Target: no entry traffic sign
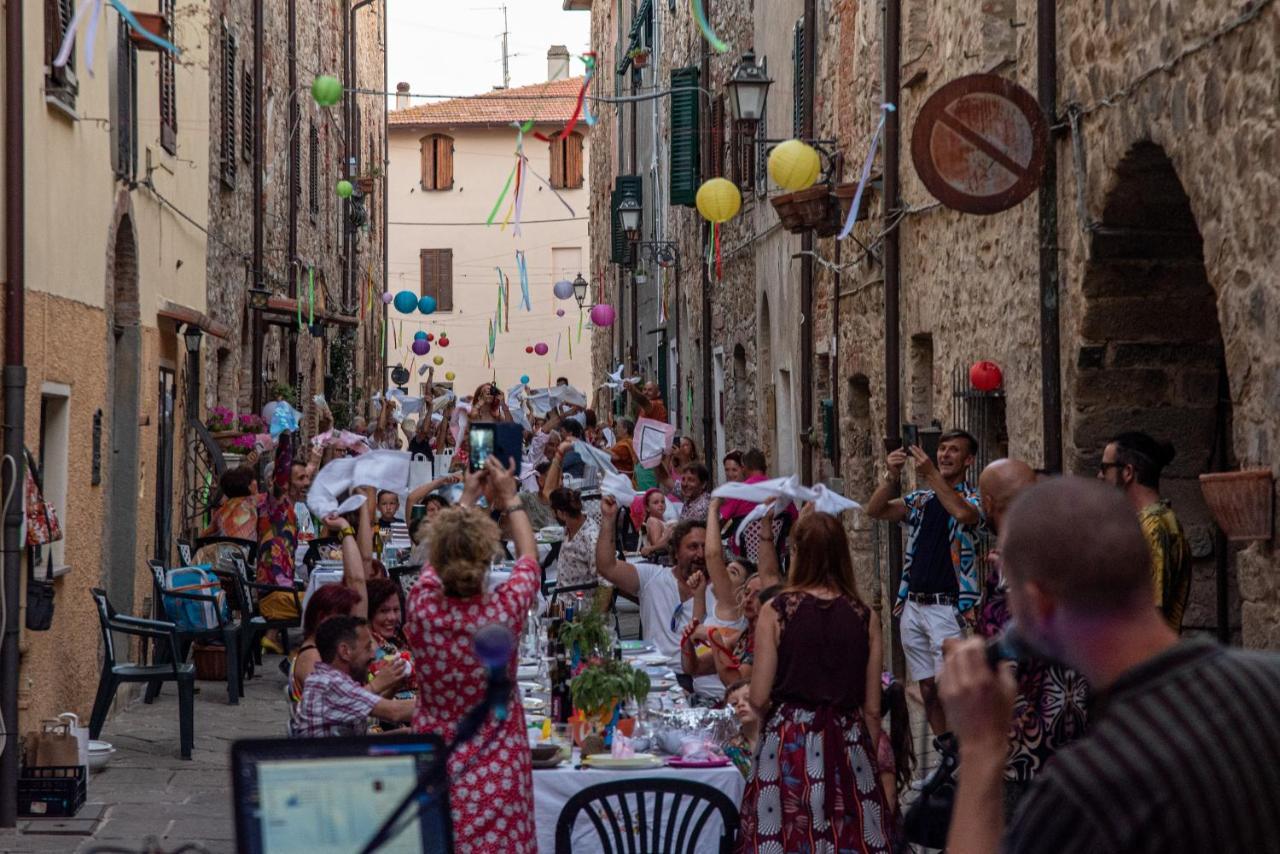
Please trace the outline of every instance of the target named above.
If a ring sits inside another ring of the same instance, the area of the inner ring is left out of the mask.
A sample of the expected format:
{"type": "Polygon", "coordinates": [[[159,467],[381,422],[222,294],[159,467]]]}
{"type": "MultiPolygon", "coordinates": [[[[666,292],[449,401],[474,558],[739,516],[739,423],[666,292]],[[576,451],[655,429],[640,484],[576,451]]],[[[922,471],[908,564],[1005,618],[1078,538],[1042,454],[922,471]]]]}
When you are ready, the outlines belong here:
{"type": "Polygon", "coordinates": [[[1037,187],[1042,173],[1047,136],[1045,117],[1034,97],[1016,84],[998,75],[976,74],[950,81],[932,94],[924,104],[913,128],[912,155],[914,165],[927,189],[946,206],[968,213],[991,214],[1006,210],[1022,201],[1037,187]]]}

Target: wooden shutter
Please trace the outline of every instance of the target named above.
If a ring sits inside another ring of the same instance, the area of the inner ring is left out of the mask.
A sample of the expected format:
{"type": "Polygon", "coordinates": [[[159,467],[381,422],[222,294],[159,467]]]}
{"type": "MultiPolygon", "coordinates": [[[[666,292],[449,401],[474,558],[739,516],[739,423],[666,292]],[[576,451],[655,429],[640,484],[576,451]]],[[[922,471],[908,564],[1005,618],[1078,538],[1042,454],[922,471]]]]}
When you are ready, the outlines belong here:
{"type": "Polygon", "coordinates": [[[733,147],[735,180],[741,189],[749,192],[753,190],[755,185],[756,147],[756,130],[753,122],[739,120],[734,123],[733,147]]]}
{"type": "Polygon", "coordinates": [[[453,292],[452,271],[452,248],[440,248],[440,249],[420,249],[420,295],[431,295],[437,300],[437,311],[453,311],[452,299],[453,292]]]}
{"type": "Polygon", "coordinates": [[[725,107],[724,96],[718,96],[712,103],[707,140],[708,150],[704,165],[706,169],[704,180],[714,177],[721,177],[725,174],[724,165],[724,139],[725,107]]]}
{"type": "Polygon", "coordinates": [[[137,67],[136,52],[129,34],[129,26],[120,20],[117,30],[116,78],[115,83],[116,91],[115,112],[112,123],[115,140],[115,160],[114,165],[117,176],[132,181],[137,175],[138,132],[137,109],[137,67]]]}
{"type": "Polygon", "coordinates": [[[566,187],[565,152],[565,140],[558,135],[551,139],[549,146],[550,168],[549,182],[553,189],[561,189],[566,187]]]}
{"type": "Polygon", "coordinates": [[[672,92],[670,98],[670,203],[691,207],[695,205],[696,192],[700,183],[700,140],[699,135],[700,105],[700,71],[696,66],[672,70],[670,79],[672,92]]]}
{"type": "Polygon", "coordinates": [[[436,144],[436,190],[451,190],[454,182],[453,151],[453,138],[442,135],[435,136],[436,144]]]}
{"type": "Polygon", "coordinates": [[[569,189],[580,189],[584,186],[583,148],[584,142],[581,134],[574,133],[564,140],[565,159],[564,157],[565,187],[569,189]]]}
{"type": "Polygon", "coordinates": [[[808,106],[808,77],[805,60],[805,23],[803,17],[795,23],[793,38],[793,136],[804,137],[808,106]]]}
{"type": "Polygon", "coordinates": [[[253,163],[254,149],[255,100],[254,93],[254,81],[252,71],[247,65],[241,76],[242,83],[241,88],[241,157],[247,165],[253,163]]]}
{"type": "MultiPolygon", "coordinates": [[[[161,51],[159,55],[160,136],[162,148],[173,156],[177,154],[176,85],[176,69],[174,56],[168,51],[161,51]]],[[[175,33],[175,0],[161,0],[161,12],[168,23],[170,33],[175,33]]]]}
{"type": "Polygon", "coordinates": [[[220,173],[223,184],[229,188],[234,188],[237,168],[236,158],[235,133],[236,66],[237,44],[224,20],[222,26],[222,56],[220,128],[220,173]]]}
{"type": "Polygon", "coordinates": [[[309,143],[309,208],[312,222],[315,223],[320,208],[319,193],[319,131],[314,121],[310,124],[309,143]]]}
{"type": "Polygon", "coordinates": [[[427,190],[435,189],[435,136],[427,135],[420,140],[420,184],[422,189],[427,190]]]}

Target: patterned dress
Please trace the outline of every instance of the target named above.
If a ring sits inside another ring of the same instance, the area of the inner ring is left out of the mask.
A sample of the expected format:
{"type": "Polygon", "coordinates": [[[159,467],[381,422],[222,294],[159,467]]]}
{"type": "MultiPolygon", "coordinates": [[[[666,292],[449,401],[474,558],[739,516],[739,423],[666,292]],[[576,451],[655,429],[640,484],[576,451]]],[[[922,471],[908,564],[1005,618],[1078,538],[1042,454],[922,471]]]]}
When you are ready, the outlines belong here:
{"type": "MultiPolygon", "coordinates": [[[[528,557],[517,560],[510,579],[489,593],[466,599],[448,598],[433,567],[426,565],[408,600],[405,633],[413,654],[418,700],[412,723],[415,732],[438,734],[449,743],[466,713],[482,699],[486,689],[486,671],[473,652],[472,639],[476,629],[491,623],[503,624],[518,638],[539,585],[540,573],[536,562],[528,557]]],[[[531,766],[523,708],[514,702],[504,723],[490,717],[472,740],[458,748],[449,761],[450,797],[456,850],[486,854],[519,854],[536,851],[531,766]]],[[[514,685],[516,661],[513,655],[509,670],[514,685]]]]}
{"type": "Polygon", "coordinates": [[[868,611],[864,605],[842,598],[822,600],[805,592],[782,592],[766,606],[776,609],[781,629],[776,672],[771,697],[772,707],[759,740],[755,764],[741,804],[741,832],[736,851],[764,854],[809,854],[813,852],[877,854],[890,851],[887,824],[891,815],[880,783],[873,744],[863,724],[861,707],[865,697],[867,659],[869,652],[868,611]]]}

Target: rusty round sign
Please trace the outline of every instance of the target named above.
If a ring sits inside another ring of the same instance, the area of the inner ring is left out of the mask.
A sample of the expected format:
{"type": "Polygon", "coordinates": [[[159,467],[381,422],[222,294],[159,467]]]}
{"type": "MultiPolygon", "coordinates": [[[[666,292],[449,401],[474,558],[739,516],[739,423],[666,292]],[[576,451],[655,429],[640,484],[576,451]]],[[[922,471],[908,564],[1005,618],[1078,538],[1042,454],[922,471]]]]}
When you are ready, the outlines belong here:
{"type": "Polygon", "coordinates": [[[924,104],[913,128],[912,155],[915,168],[928,190],[945,206],[968,213],[993,214],[1015,206],[1037,188],[1042,173],[1048,134],[1044,114],[1034,97],[1016,84],[998,75],[974,74],[951,81],[932,94],[924,104]]]}

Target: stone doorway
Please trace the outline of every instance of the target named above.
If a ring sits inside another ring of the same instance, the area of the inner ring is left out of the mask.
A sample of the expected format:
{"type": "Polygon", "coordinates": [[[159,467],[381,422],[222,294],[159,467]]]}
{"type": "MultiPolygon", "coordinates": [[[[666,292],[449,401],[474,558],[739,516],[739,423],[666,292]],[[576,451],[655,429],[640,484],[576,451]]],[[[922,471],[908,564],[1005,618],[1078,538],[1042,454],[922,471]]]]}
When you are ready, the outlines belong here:
{"type": "Polygon", "coordinates": [[[1189,199],[1167,154],[1152,142],[1136,144],[1115,168],[1115,184],[1092,236],[1090,257],[1082,284],[1084,303],[1077,351],[1068,450],[1070,467],[1078,473],[1093,476],[1105,442],[1120,431],[1139,430],[1173,443],[1178,454],[1162,476],[1161,493],[1171,501],[1189,537],[1196,564],[1184,631],[1211,631],[1238,639],[1240,619],[1234,563],[1201,498],[1198,474],[1232,467],[1230,398],[1215,293],[1205,270],[1202,239],[1189,199]]]}
{"type": "Polygon", "coordinates": [[[110,303],[108,315],[111,359],[110,421],[111,455],[109,463],[106,565],[104,569],[104,586],[114,607],[121,613],[134,613],[134,582],[137,571],[136,536],[139,484],[140,369],[142,358],[138,280],[137,245],[131,218],[125,214],[117,222],[110,259],[110,303]]]}

